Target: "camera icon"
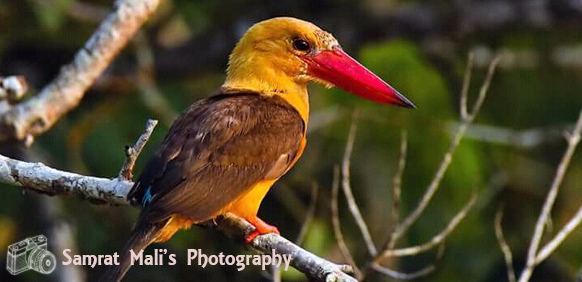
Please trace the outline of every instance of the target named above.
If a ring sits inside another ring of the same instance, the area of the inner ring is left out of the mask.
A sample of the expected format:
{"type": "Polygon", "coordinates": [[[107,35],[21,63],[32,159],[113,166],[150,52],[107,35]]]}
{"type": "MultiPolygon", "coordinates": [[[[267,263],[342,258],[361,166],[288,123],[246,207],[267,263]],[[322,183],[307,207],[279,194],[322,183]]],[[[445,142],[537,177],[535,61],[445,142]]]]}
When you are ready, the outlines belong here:
{"type": "Polygon", "coordinates": [[[55,270],[56,266],[56,256],[47,250],[47,238],[43,235],[37,235],[39,236],[30,237],[9,246],[7,256],[7,270],[14,276],[31,269],[42,274],[49,274],[55,270]]]}

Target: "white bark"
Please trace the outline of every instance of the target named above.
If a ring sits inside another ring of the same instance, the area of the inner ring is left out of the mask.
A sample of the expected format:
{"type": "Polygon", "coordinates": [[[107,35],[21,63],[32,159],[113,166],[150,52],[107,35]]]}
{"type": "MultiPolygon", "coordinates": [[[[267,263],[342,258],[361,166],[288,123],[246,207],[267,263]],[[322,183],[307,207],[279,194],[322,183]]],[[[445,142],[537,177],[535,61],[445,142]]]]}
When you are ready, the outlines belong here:
{"type": "MultiPolygon", "coordinates": [[[[29,163],[16,160],[0,155],[0,183],[4,183],[18,186],[38,192],[51,195],[63,195],[76,196],[94,203],[99,203],[115,205],[129,205],[126,196],[133,184],[132,182],[118,178],[109,179],[82,175],[58,170],[47,166],[41,163],[29,163]]],[[[343,272],[351,272],[350,266],[336,264],[319,257],[305,250],[281,236],[273,234],[260,235],[250,243],[251,247],[260,253],[269,254],[274,250],[280,254],[288,254],[292,255],[291,265],[315,281],[347,281],[353,282],[357,280],[343,272]]],[[[245,235],[250,233],[255,229],[251,224],[240,218],[229,214],[218,220],[218,229],[233,239],[242,241],[245,235]]]]}
{"type": "Polygon", "coordinates": [[[113,11],[108,15],[95,32],[88,40],[83,48],[79,50],[71,63],[63,67],[57,77],[40,92],[38,96],[16,105],[1,114],[0,119],[0,141],[13,139],[20,140],[30,139],[47,131],[65,114],[77,106],[83,97],[86,91],[108,66],[113,59],[127,43],[135,33],[152,14],[163,0],[117,0],[113,11]]]}
{"type": "Polygon", "coordinates": [[[133,183],[115,178],[111,179],[86,176],[54,169],[47,166],[41,163],[29,163],[8,158],[4,156],[0,155],[0,182],[23,187],[40,193],[52,195],[70,195],[98,203],[106,203],[114,205],[127,205],[128,203],[125,197],[133,183]]]}

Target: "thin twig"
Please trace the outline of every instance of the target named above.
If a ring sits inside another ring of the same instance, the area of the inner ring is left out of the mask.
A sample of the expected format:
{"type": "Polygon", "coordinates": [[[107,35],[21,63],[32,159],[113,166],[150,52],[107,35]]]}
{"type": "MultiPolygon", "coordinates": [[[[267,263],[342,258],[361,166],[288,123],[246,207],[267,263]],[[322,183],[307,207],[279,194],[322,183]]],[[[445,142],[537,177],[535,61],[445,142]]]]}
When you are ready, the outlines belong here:
{"type": "MultiPolygon", "coordinates": [[[[568,147],[557,169],[556,174],[539,217],[537,221],[528,252],[526,265],[521,274],[518,282],[525,282],[529,281],[537,260],[537,254],[547,220],[551,212],[556,199],[563,179],[577,146],[580,141],[582,129],[582,110],[581,112],[578,121],[572,133],[567,139],[568,143],[568,147]]],[[[544,256],[548,257],[549,253],[544,256]]],[[[558,246],[556,245],[554,249],[558,246]]]]}
{"type": "Polygon", "coordinates": [[[430,250],[435,247],[442,244],[445,240],[466,216],[471,208],[474,204],[477,198],[477,193],[474,191],[469,201],[453,218],[446,227],[445,229],[435,236],[428,242],[420,245],[399,249],[391,249],[385,250],[382,254],[383,258],[391,257],[395,257],[410,256],[419,254],[426,251],[430,250]]]}
{"type": "Polygon", "coordinates": [[[497,212],[495,216],[494,223],[495,233],[502,252],[504,256],[504,259],[506,264],[508,280],[510,282],[516,282],[516,276],[513,263],[513,256],[510,248],[504,237],[502,225],[503,211],[503,207],[500,207],[497,212]]]}
{"type": "MultiPolygon", "coordinates": [[[[467,139],[477,140],[483,142],[487,142],[520,148],[529,149],[547,143],[553,143],[557,141],[561,141],[563,137],[563,132],[566,130],[570,131],[574,128],[574,124],[564,124],[549,126],[541,128],[536,128],[519,130],[486,124],[477,124],[473,123],[468,128],[465,137],[467,139]]],[[[450,122],[447,126],[450,132],[455,132],[459,126],[459,122],[450,122]]]]}
{"type": "Polygon", "coordinates": [[[354,113],[345,150],[342,166],[342,186],[344,194],[345,194],[349,209],[361,232],[368,251],[372,257],[377,255],[377,250],[374,244],[367,226],[363,218],[353,195],[350,183],[350,160],[353,148],[357,126],[357,113],[354,113]]]}
{"type": "Polygon", "coordinates": [[[144,147],[148,141],[158,121],[151,119],[147,121],[146,126],[145,132],[143,133],[132,147],[126,145],[125,152],[126,159],[119,174],[119,178],[128,181],[132,181],[133,177],[133,170],[138,157],[144,147]]]}
{"type": "MultiPolygon", "coordinates": [[[[407,134],[404,130],[401,135],[401,142],[400,153],[397,171],[393,178],[392,201],[390,223],[391,221],[390,228],[393,228],[399,224],[400,216],[401,197],[402,177],[405,170],[406,165],[407,153],[407,147],[408,143],[407,138],[407,134]]],[[[390,249],[394,248],[394,245],[388,245],[392,240],[387,240],[384,246],[384,249],[390,249]]],[[[387,234],[391,234],[391,231],[387,234]]]]}
{"type": "Polygon", "coordinates": [[[436,270],[436,266],[431,264],[417,271],[410,273],[405,273],[393,270],[383,266],[377,264],[373,264],[371,268],[377,271],[392,278],[402,280],[411,280],[426,276],[436,270]]]}
{"type": "Polygon", "coordinates": [[[316,210],[319,190],[319,186],[315,181],[312,185],[310,203],[306,214],[298,235],[296,241],[295,241],[297,245],[302,245],[302,244],[313,219],[316,210]]]}
{"type": "MultiPolygon", "coordinates": [[[[401,135],[401,140],[400,153],[397,170],[393,178],[392,197],[392,204],[390,216],[389,231],[386,233],[391,235],[395,227],[399,224],[400,216],[401,194],[402,178],[406,165],[408,140],[406,131],[403,131],[401,135]]],[[[383,245],[379,253],[373,259],[370,263],[363,268],[363,279],[375,265],[383,270],[378,270],[387,275],[390,273],[394,274],[393,278],[398,279],[398,277],[406,277],[408,274],[398,272],[387,268],[380,265],[381,255],[385,250],[392,249],[394,248],[395,241],[392,241],[390,235],[383,245]]]]}
{"type": "Polygon", "coordinates": [[[490,64],[489,66],[487,75],[480,89],[477,99],[473,105],[471,112],[467,118],[471,123],[478,114],[484,102],[492,80],[494,74],[498,64],[500,60],[500,57],[496,57],[490,64]]]}
{"type": "Polygon", "coordinates": [[[339,168],[336,166],[334,166],[331,203],[332,219],[333,230],[341,253],[344,258],[352,267],[356,276],[358,281],[362,275],[354,260],[344,239],[341,229],[339,217],[338,206],[339,177],[339,168]]]}
{"type": "Polygon", "coordinates": [[[573,231],[578,227],[579,227],[582,222],[582,205],[573,218],[560,230],[556,236],[541,249],[536,257],[535,264],[537,265],[544,261],[550,255],[557,249],[560,245],[571,233],[573,231]]]}
{"type": "MultiPolygon", "coordinates": [[[[449,148],[445,155],[443,160],[432,181],[421,200],[412,213],[410,213],[402,223],[396,228],[391,237],[391,240],[395,242],[399,240],[418,219],[422,214],[426,208],[439,187],[440,183],[453,159],[453,155],[455,151],[466,131],[468,126],[472,122],[479,112],[485,98],[494,73],[500,58],[497,58],[492,61],[489,67],[488,73],[480,91],[479,96],[476,101],[471,112],[467,116],[459,127],[453,138],[449,148]]],[[[396,244],[391,242],[389,245],[396,244]]],[[[472,71],[470,68],[466,71],[472,71]]]]}
{"type": "MultiPolygon", "coordinates": [[[[393,254],[412,254],[416,252],[420,252],[433,247],[444,240],[448,235],[462,219],[465,215],[461,211],[449,224],[450,230],[446,229],[435,237],[432,241],[419,246],[401,249],[394,253],[391,252],[398,242],[423,213],[438,189],[441,181],[449,166],[452,161],[454,152],[467,131],[467,127],[471,124],[479,112],[486,96],[494,73],[500,58],[494,59],[490,64],[487,75],[480,90],[479,95],[470,113],[467,112],[467,102],[473,61],[473,57],[470,53],[467,67],[464,82],[461,93],[461,105],[460,114],[462,122],[455,132],[448,150],[445,154],[442,162],[428,188],[416,207],[402,222],[394,228],[379,254],[375,256],[371,263],[364,268],[364,273],[368,274],[369,267],[376,265],[385,258],[384,253],[393,254]]],[[[467,210],[471,207],[466,206],[467,210]]]]}
{"type": "Polygon", "coordinates": [[[460,107],[461,119],[465,121],[468,117],[467,107],[468,93],[470,87],[470,83],[471,79],[473,66],[474,55],[473,51],[468,54],[468,59],[464,77],[460,100],[460,107]]]}
{"type": "Polygon", "coordinates": [[[429,275],[437,269],[437,265],[441,260],[444,254],[445,246],[443,242],[440,246],[436,254],[435,262],[429,265],[428,265],[421,269],[414,272],[409,273],[405,273],[393,270],[379,264],[379,262],[373,262],[372,266],[371,268],[383,274],[391,277],[395,279],[404,280],[410,280],[415,279],[429,275]]]}

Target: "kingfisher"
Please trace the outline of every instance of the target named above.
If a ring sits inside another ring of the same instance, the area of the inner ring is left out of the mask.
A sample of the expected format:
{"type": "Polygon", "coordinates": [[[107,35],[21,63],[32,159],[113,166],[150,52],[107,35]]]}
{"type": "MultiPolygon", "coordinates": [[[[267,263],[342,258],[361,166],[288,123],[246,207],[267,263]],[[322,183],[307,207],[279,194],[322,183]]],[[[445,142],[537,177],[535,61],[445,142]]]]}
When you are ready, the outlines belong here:
{"type": "Polygon", "coordinates": [[[230,212],[245,219],[256,228],[246,239],[248,244],[259,235],[279,232],[277,228],[262,221],[257,215],[261,202],[273,184],[293,166],[303,153],[306,143],[306,133],[309,117],[309,103],[307,86],[311,81],[329,87],[336,86],[355,95],[380,103],[415,108],[411,102],[392,87],[348,55],[333,36],[310,22],[288,17],[278,17],[259,22],[250,27],[236,45],[229,58],[226,80],[214,96],[193,103],[174,122],[159,148],[147,164],[127,196],[129,201],[139,204],[142,208],[137,222],[121,256],[120,264],[111,266],[101,278],[100,282],[116,282],[121,280],[130,267],[131,251],[137,254],[151,244],[168,241],[177,231],[230,212]]]}

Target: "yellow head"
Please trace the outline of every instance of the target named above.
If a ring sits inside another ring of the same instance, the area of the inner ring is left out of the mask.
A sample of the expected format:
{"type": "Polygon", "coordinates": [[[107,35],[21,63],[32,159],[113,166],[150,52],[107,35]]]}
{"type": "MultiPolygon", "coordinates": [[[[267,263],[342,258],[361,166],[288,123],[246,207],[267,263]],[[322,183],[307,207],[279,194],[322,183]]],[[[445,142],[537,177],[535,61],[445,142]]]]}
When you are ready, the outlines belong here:
{"type": "Polygon", "coordinates": [[[308,100],[306,86],[308,82],[314,81],[329,86],[335,85],[354,94],[379,102],[396,104],[403,106],[413,106],[410,102],[387,84],[346,54],[332,35],[311,23],[293,18],[281,17],[262,21],[252,26],[238,43],[230,56],[226,80],[223,86],[223,91],[252,91],[269,96],[277,95],[284,99],[297,109],[306,121],[308,113],[308,100]]]}
{"type": "Polygon", "coordinates": [[[303,87],[311,80],[307,75],[307,64],[299,58],[315,50],[330,50],[335,46],[340,46],[333,36],[311,23],[294,18],[284,17],[279,17],[260,22],[252,26],[237,44],[230,56],[226,85],[231,86],[239,86],[257,91],[264,94],[279,93],[283,91],[297,89],[297,87],[303,87]]]}

